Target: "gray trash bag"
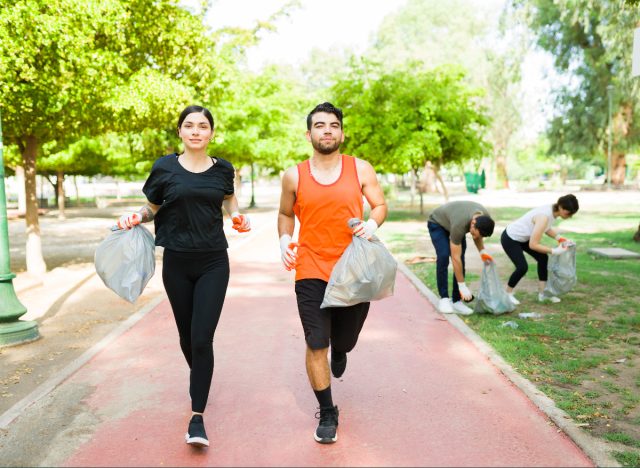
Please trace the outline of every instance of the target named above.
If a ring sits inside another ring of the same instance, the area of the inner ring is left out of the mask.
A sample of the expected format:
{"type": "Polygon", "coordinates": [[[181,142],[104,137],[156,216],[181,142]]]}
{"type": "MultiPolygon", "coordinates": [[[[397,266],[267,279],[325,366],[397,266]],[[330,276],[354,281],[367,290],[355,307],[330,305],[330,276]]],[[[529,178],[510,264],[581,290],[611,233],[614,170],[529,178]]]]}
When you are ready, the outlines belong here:
{"type": "Polygon", "coordinates": [[[373,236],[370,241],[353,235],[352,241],[347,247],[333,269],[326,288],[324,298],[320,308],[335,307],[343,307],[382,299],[393,295],[397,268],[397,262],[378,238],[373,236]]]}
{"type": "Polygon", "coordinates": [[[120,230],[113,232],[100,243],[96,250],[94,260],[96,271],[99,276],[106,285],[122,298],[132,303],[140,296],[148,282],[155,272],[155,245],[154,238],[150,231],[141,225],[138,225],[129,230],[120,230]]]}
{"type": "Polygon", "coordinates": [[[477,295],[474,307],[474,312],[479,313],[488,313],[498,315],[513,311],[516,307],[510,300],[506,291],[499,278],[495,262],[491,261],[485,263],[482,271],[480,289],[477,295]]]}
{"type": "Polygon", "coordinates": [[[567,293],[573,289],[577,282],[576,263],[576,247],[574,243],[568,246],[567,251],[559,255],[554,255],[550,256],[548,264],[548,279],[543,293],[545,297],[560,296],[567,293]]]}

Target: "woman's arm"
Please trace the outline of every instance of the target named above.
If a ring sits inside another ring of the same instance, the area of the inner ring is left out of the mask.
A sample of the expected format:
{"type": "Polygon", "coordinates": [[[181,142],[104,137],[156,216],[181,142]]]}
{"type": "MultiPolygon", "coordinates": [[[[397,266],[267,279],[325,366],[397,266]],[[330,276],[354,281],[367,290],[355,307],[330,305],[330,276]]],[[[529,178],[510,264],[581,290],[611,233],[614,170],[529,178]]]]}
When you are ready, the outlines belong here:
{"type": "Polygon", "coordinates": [[[534,228],[531,236],[529,242],[529,246],[531,249],[541,253],[550,254],[552,253],[552,248],[541,244],[541,239],[546,227],[547,223],[547,217],[543,215],[538,215],[533,218],[534,228]]]}

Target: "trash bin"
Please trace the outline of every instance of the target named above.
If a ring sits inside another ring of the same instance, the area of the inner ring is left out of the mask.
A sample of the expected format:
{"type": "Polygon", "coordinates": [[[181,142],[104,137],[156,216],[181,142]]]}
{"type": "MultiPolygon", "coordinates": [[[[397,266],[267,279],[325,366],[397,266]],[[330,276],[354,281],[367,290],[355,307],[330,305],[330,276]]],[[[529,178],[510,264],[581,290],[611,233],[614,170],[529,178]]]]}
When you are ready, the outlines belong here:
{"type": "Polygon", "coordinates": [[[481,174],[465,172],[464,175],[465,179],[465,183],[467,191],[471,193],[478,193],[478,191],[481,187],[481,174]]]}

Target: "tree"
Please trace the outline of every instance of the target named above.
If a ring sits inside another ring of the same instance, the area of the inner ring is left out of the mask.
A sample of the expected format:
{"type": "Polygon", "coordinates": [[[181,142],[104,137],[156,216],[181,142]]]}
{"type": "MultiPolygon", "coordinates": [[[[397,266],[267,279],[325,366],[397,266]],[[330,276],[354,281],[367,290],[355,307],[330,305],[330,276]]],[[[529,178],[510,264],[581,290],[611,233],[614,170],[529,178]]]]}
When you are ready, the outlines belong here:
{"type": "MultiPolygon", "coordinates": [[[[231,160],[238,169],[243,165],[250,165],[252,190],[256,166],[262,166],[273,174],[304,158],[308,148],[304,137],[306,109],[310,108],[308,97],[304,97],[301,85],[293,79],[290,72],[281,67],[269,66],[259,74],[246,73],[231,85],[226,100],[220,104],[220,124],[216,138],[217,145],[215,149],[216,154],[231,160]]],[[[255,206],[255,199],[252,192],[251,207],[255,206]]]]}
{"type": "Polygon", "coordinates": [[[597,154],[603,155],[602,165],[606,167],[608,134],[608,87],[613,85],[613,130],[612,173],[607,175],[616,186],[624,183],[626,164],[625,157],[627,152],[638,146],[640,133],[636,115],[638,111],[638,82],[631,78],[631,56],[633,31],[640,21],[640,11],[621,2],[612,0],[539,0],[529,1],[519,0],[518,4],[527,11],[529,23],[536,35],[538,46],[552,54],[558,71],[575,79],[555,90],[557,115],[552,121],[548,132],[551,143],[551,152],[558,154],[569,154],[588,159],[597,154]]]}
{"type": "Polygon", "coordinates": [[[461,164],[482,158],[490,148],[483,136],[489,121],[482,106],[478,102],[479,94],[465,83],[463,73],[460,69],[445,67],[424,71],[424,65],[418,62],[410,64],[407,68],[388,71],[379,65],[364,61],[361,65],[355,64],[352,73],[337,83],[332,89],[337,101],[342,103],[345,113],[345,126],[346,132],[345,149],[353,154],[365,156],[378,170],[399,174],[411,171],[415,175],[430,162],[446,193],[446,189],[439,175],[440,168],[449,164],[461,164]]]}
{"type": "Polygon", "coordinates": [[[492,156],[490,178],[493,186],[508,187],[507,159],[512,150],[511,143],[512,137],[520,128],[522,122],[519,85],[521,77],[520,68],[526,51],[522,39],[522,28],[517,25],[518,18],[511,7],[503,6],[503,0],[476,2],[468,0],[455,0],[444,2],[433,0],[409,0],[405,5],[385,19],[377,33],[367,54],[369,58],[385,63],[387,67],[402,67],[412,60],[418,60],[432,67],[448,64],[453,64],[466,69],[465,80],[473,86],[485,88],[487,92],[482,101],[491,119],[490,137],[494,150],[492,156]],[[498,18],[494,13],[503,9],[498,18]]]}
{"type": "Polygon", "coordinates": [[[27,241],[26,254],[28,272],[38,275],[44,273],[46,266],[42,257],[35,182],[37,156],[44,144],[55,140],[62,148],[82,136],[96,135],[108,130],[130,130],[167,125],[178,109],[191,100],[193,90],[185,79],[198,71],[194,69],[203,48],[203,27],[200,18],[179,7],[171,0],[87,0],[0,0],[0,94],[8,144],[16,144],[20,151],[25,171],[27,241]]]}

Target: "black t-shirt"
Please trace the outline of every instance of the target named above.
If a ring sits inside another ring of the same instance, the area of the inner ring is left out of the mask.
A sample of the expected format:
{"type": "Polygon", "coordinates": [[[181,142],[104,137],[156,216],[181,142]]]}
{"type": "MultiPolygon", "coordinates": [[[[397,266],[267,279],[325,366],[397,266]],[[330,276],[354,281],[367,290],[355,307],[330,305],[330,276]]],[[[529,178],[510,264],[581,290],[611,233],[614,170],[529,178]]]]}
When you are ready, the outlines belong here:
{"type": "Polygon", "coordinates": [[[155,244],[171,250],[192,252],[197,251],[215,251],[227,249],[228,245],[223,229],[222,203],[225,195],[234,194],[234,169],[231,163],[216,157],[213,166],[201,173],[193,173],[182,167],[178,161],[178,155],[174,153],[162,157],[155,162],[142,190],[150,202],[161,206],[154,219],[156,237],[155,244]]]}

